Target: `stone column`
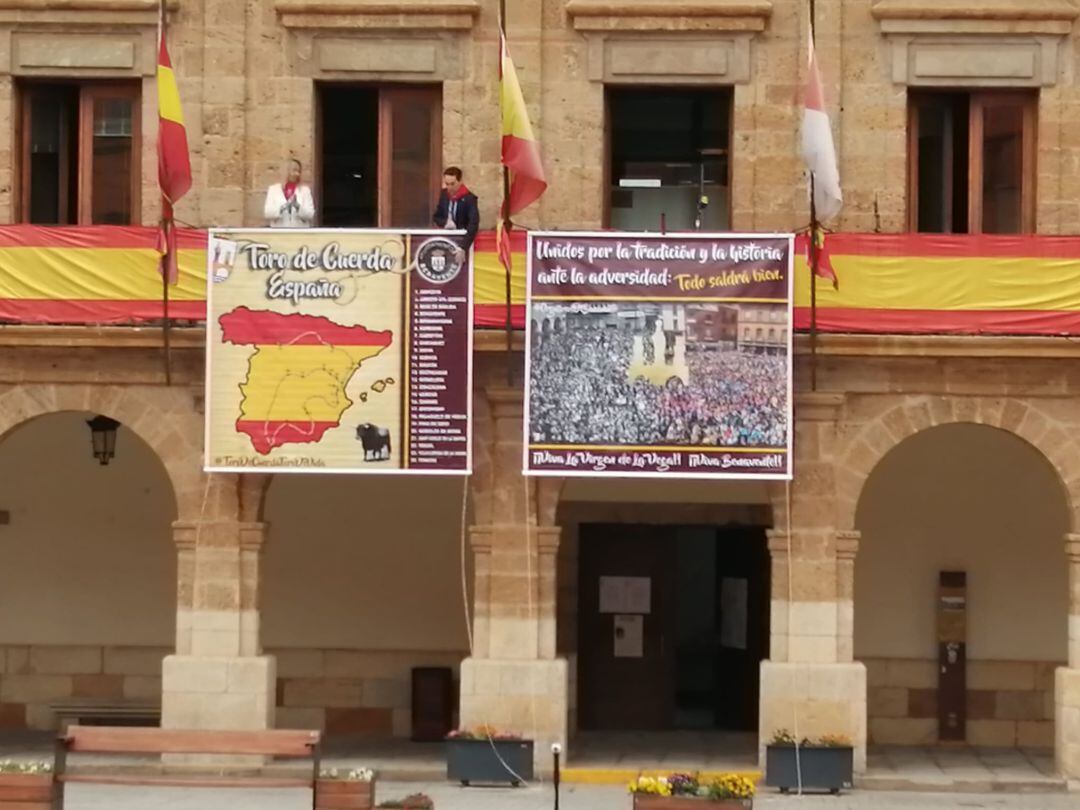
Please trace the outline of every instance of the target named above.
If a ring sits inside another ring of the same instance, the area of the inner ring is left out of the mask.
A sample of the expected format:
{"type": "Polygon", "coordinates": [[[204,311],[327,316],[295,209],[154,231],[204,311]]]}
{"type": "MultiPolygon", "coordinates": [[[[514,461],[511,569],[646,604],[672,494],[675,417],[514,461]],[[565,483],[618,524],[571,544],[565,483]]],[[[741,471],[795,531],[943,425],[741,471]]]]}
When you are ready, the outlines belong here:
{"type": "Polygon", "coordinates": [[[568,685],[567,661],[556,657],[556,560],[561,529],[537,524],[544,496],[536,481],[522,477],[522,391],[497,388],[486,391],[491,414],[490,430],[477,429],[476,443],[488,443],[477,452],[490,459],[490,467],[473,479],[474,497],[486,505],[476,511],[488,522],[470,528],[475,570],[473,651],[461,665],[461,726],[488,724],[535,739],[536,766],[542,769],[550,764],[549,746],[554,742],[567,743],[568,685]]]}
{"type": "Polygon", "coordinates": [[[842,405],[842,397],[825,394],[801,394],[797,406],[795,478],[790,487],[790,502],[775,510],[785,519],[767,535],[772,562],[771,637],[770,658],[762,662],[759,725],[759,753],[764,767],[764,746],[779,728],[811,738],[828,734],[848,736],[854,745],[856,771],[865,771],[867,727],[865,666],[852,661],[852,596],[857,533],[837,532],[834,463],[829,453],[842,405]]]}
{"type": "Polygon", "coordinates": [[[853,647],[853,640],[855,560],[858,551],[861,535],[860,531],[839,531],[836,536],[837,582],[837,660],[842,663],[849,663],[854,660],[853,647]]]}
{"type": "Polygon", "coordinates": [[[219,505],[197,519],[174,522],[174,537],[178,550],[177,654],[166,657],[163,667],[162,726],[171,728],[258,729],[273,727],[277,674],[273,657],[262,656],[259,635],[259,560],[265,535],[265,523],[240,521],[238,514],[228,514],[224,504],[237,503],[235,480],[216,475],[205,500],[219,505]]]}
{"type": "Polygon", "coordinates": [[[1065,539],[1069,586],[1068,645],[1068,666],[1057,669],[1055,683],[1055,753],[1057,769],[1061,775],[1071,780],[1080,779],[1080,534],[1066,534],[1065,539]]]}

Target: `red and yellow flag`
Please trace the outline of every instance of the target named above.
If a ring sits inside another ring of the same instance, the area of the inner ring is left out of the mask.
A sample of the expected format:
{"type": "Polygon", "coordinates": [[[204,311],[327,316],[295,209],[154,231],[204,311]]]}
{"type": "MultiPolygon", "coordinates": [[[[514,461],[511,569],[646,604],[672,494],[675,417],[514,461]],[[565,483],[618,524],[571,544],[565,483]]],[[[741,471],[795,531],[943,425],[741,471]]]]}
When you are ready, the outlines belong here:
{"type": "Polygon", "coordinates": [[[179,94],[166,43],[165,29],[162,25],[157,73],[158,105],[159,109],[158,150],[159,185],[162,193],[162,226],[158,248],[164,258],[162,270],[170,284],[178,283],[175,228],[173,221],[173,206],[192,186],[192,176],[190,158],[179,94]]]}
{"type": "Polygon", "coordinates": [[[502,130],[502,164],[508,168],[511,176],[509,194],[503,205],[503,218],[509,217],[525,208],[539,198],[547,188],[539,147],[533,132],[522,92],[513,63],[508,51],[505,35],[500,31],[500,45],[501,49],[500,72],[502,130]]]}

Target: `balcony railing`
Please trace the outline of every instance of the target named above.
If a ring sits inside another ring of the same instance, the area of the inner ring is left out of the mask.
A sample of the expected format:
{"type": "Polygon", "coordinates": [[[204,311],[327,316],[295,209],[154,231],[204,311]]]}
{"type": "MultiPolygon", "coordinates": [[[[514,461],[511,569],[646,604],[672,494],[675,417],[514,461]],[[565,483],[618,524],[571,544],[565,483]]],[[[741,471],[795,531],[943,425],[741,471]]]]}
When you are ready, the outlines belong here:
{"type": "MultiPolygon", "coordinates": [[[[839,280],[838,290],[825,280],[818,280],[817,325],[825,332],[867,333],[1080,335],[1080,237],[1019,236],[1015,237],[857,234],[830,234],[826,252],[839,280]]],[[[50,227],[0,226],[0,322],[20,324],[140,324],[162,320],[162,281],[157,271],[154,229],[135,227],[50,227]]],[[[206,232],[190,230],[180,233],[180,283],[170,290],[169,316],[176,321],[200,322],[205,319],[206,232]]],[[[475,246],[475,323],[478,328],[504,328],[506,321],[504,273],[496,255],[494,233],[480,233],[475,246]]],[[[795,327],[806,330],[810,323],[810,277],[803,238],[798,240],[796,254],[795,327]]],[[[524,326],[525,236],[514,232],[511,318],[516,328],[524,326]]]]}

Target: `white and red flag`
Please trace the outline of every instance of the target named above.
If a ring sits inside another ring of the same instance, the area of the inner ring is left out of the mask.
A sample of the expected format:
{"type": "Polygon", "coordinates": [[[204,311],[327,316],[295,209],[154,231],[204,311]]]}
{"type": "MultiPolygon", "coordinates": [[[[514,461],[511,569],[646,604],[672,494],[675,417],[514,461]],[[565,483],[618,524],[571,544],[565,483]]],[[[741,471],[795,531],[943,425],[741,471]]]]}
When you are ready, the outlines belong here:
{"type": "Polygon", "coordinates": [[[829,119],[825,108],[823,88],[814,48],[813,33],[811,28],[809,39],[809,56],[807,81],[804,93],[804,111],[801,134],[801,149],[803,158],[813,179],[812,187],[817,219],[821,221],[832,219],[841,211],[842,199],[836,152],[829,119]]]}

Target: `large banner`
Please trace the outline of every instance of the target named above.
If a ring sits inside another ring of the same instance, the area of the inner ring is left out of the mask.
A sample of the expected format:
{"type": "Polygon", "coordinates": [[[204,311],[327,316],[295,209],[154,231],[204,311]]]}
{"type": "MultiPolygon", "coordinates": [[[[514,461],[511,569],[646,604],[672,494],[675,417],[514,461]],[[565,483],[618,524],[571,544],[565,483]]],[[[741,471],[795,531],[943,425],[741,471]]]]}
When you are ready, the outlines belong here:
{"type": "Polygon", "coordinates": [[[206,470],[236,472],[469,473],[471,453],[472,263],[446,232],[420,231],[234,229],[210,231],[207,255],[206,470]]]}
{"type": "Polygon", "coordinates": [[[586,233],[532,232],[528,241],[527,366],[524,466],[526,474],[551,475],[734,478],[790,478],[792,409],[791,318],[793,239],[790,235],[586,233]]]}

